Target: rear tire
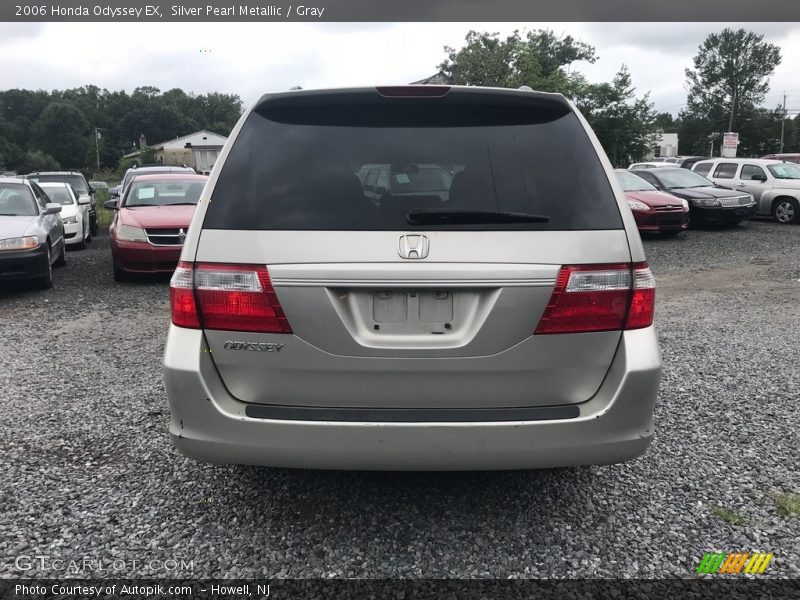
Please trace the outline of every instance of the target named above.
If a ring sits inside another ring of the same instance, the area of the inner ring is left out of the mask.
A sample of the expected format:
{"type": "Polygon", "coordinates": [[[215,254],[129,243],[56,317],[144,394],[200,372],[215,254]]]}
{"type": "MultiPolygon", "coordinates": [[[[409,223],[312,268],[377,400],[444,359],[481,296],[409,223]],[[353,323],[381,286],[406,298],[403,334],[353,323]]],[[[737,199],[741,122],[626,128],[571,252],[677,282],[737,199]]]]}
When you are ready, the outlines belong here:
{"type": "Polygon", "coordinates": [[[36,288],[44,290],[51,289],[53,286],[51,255],[51,249],[48,243],[46,254],[46,274],[35,280],[35,284],[36,288]]]}
{"type": "Polygon", "coordinates": [[[800,204],[796,199],[790,198],[781,198],[774,202],[772,210],[772,215],[775,220],[783,224],[790,224],[800,222],[800,204]]]}

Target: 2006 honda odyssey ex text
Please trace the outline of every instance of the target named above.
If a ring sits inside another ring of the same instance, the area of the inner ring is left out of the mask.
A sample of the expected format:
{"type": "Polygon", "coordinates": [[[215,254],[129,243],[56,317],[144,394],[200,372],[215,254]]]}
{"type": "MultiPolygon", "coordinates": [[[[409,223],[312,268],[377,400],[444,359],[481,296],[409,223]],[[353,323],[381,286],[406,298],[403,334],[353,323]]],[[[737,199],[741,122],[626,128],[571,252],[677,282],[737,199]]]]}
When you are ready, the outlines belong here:
{"type": "Polygon", "coordinates": [[[430,86],[280,92],[263,96],[235,127],[204,190],[170,286],[172,319],[164,357],[165,383],[171,409],[170,431],[179,450],[203,461],[306,468],[414,470],[511,469],[613,463],[643,454],[653,435],[653,412],[661,366],[653,320],[655,288],[633,217],[601,146],[576,107],[560,95],[518,90],[430,86]]]}

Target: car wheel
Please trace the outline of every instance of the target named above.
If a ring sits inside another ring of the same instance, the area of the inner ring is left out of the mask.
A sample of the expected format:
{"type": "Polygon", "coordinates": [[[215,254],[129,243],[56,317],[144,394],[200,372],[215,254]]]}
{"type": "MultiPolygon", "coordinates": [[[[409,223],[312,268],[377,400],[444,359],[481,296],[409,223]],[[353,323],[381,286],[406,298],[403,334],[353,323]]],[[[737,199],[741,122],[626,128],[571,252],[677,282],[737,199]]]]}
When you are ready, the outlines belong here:
{"type": "Polygon", "coordinates": [[[85,242],[91,242],[94,234],[92,231],[91,224],[86,232],[85,242]]]}
{"type": "Polygon", "coordinates": [[[782,198],[774,203],[772,214],[773,218],[779,222],[785,224],[796,223],[800,221],[800,205],[796,199],[790,198],[782,198]]]}
{"type": "Polygon", "coordinates": [[[114,281],[118,282],[122,282],[127,281],[130,279],[129,275],[115,263],[113,265],[113,273],[114,281]]]}
{"type": "Polygon", "coordinates": [[[66,243],[62,244],[62,249],[61,254],[57,260],[55,261],[54,266],[58,267],[62,267],[66,266],[66,243]]]}
{"type": "Polygon", "coordinates": [[[86,243],[87,241],[86,236],[86,232],[83,232],[81,241],[76,245],[77,248],[81,250],[86,249],[86,243]]]}
{"type": "Polygon", "coordinates": [[[52,288],[53,286],[52,266],[51,259],[51,249],[48,244],[46,252],[46,273],[41,277],[36,280],[36,287],[44,290],[52,288]]]}
{"type": "Polygon", "coordinates": [[[95,216],[94,218],[90,218],[90,236],[94,236],[98,234],[98,229],[97,220],[95,216]]]}

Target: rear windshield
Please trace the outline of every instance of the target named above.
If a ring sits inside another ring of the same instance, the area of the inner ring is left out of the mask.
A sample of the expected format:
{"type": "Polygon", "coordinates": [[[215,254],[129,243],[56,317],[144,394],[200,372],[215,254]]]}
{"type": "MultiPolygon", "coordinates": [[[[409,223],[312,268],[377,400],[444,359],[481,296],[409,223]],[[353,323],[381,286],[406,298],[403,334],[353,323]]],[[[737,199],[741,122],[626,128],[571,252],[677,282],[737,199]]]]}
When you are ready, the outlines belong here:
{"type": "Polygon", "coordinates": [[[212,229],[303,230],[404,230],[501,229],[573,230],[622,228],[621,218],[610,184],[588,137],[574,114],[563,109],[424,103],[406,103],[303,108],[285,107],[252,112],[232,147],[215,186],[203,226],[212,229]],[[513,212],[548,216],[547,222],[472,224],[437,223],[409,224],[406,215],[412,210],[513,212]]]}

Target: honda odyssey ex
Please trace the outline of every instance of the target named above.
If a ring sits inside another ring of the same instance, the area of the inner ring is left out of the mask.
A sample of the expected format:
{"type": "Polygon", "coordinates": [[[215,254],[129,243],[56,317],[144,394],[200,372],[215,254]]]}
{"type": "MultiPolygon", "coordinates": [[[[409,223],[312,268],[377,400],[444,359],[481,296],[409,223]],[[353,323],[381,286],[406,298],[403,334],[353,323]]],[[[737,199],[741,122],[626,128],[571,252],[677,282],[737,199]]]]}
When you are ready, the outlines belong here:
{"type": "Polygon", "coordinates": [[[204,189],[171,283],[171,323],[164,356],[165,385],[171,408],[170,432],[180,452],[202,461],[304,468],[412,470],[516,469],[621,462],[642,454],[650,443],[661,364],[653,322],[655,286],[630,209],[599,142],[577,109],[562,95],[478,87],[412,86],[266,94],[242,117],[229,138],[204,189]],[[450,189],[413,192],[422,170],[450,189]],[[382,172],[386,185],[366,190],[365,165],[382,172]]]}

